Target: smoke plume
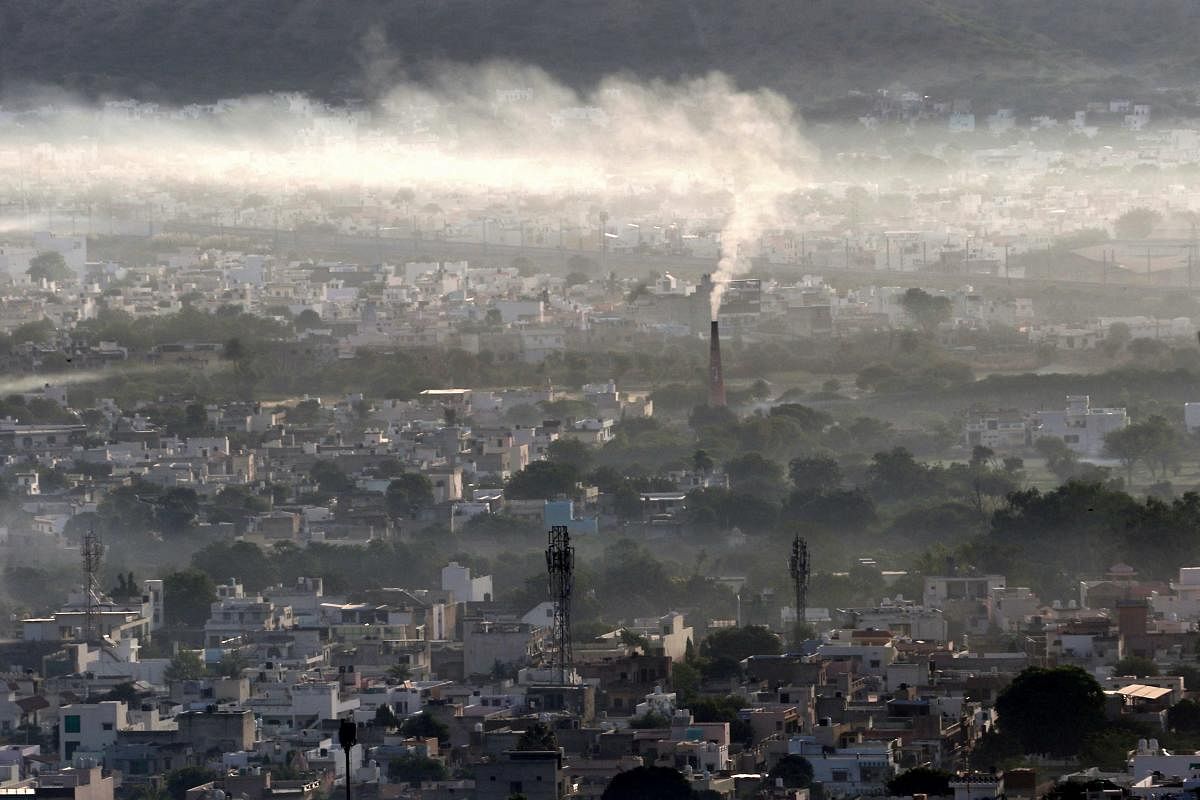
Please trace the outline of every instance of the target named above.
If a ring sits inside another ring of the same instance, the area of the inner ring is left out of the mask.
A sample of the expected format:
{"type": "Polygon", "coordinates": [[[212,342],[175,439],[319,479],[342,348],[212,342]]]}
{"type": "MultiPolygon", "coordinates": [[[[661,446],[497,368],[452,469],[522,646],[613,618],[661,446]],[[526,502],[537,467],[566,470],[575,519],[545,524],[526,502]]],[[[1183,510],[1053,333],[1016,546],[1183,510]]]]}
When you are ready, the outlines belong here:
{"type": "MultiPolygon", "coordinates": [[[[133,104],[54,101],[52,112],[0,114],[0,186],[18,197],[35,195],[65,204],[67,196],[122,196],[129,202],[150,202],[162,186],[190,186],[278,197],[314,189],[376,193],[383,198],[403,187],[442,202],[483,206],[520,195],[552,198],[592,196],[601,204],[639,203],[639,207],[687,214],[721,231],[722,258],[715,275],[714,315],[724,282],[747,266],[746,252],[765,228],[779,224],[778,197],[801,186],[812,154],[791,105],[770,91],[743,91],[720,73],[675,83],[610,77],[585,93],[568,88],[534,67],[497,63],[483,66],[445,65],[431,83],[399,82],[366,108],[333,108],[300,95],[255,96],[207,107],[152,108],[133,104]]],[[[395,70],[380,67],[367,76],[374,82],[395,70]]]]}

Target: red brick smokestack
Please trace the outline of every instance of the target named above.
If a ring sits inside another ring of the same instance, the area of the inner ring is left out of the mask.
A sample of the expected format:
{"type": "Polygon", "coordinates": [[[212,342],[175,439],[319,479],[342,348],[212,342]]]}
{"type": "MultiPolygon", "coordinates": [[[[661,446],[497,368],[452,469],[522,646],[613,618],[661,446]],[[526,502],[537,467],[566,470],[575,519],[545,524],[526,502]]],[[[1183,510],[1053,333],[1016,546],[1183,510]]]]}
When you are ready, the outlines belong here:
{"type": "Polygon", "coordinates": [[[711,323],[710,336],[709,400],[709,405],[713,407],[726,407],[726,392],[722,369],[719,333],[719,324],[714,319],[711,323]]]}

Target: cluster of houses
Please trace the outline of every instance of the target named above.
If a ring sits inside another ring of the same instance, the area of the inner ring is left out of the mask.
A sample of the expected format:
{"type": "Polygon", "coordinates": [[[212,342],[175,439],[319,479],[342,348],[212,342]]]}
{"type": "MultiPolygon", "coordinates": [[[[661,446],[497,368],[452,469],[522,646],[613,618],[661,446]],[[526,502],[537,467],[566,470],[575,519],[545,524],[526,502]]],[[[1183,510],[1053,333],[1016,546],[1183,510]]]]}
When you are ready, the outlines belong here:
{"type": "MultiPolygon", "coordinates": [[[[552,668],[546,658],[552,602],[521,611],[495,602],[492,579],[450,562],[435,587],[379,589],[356,603],[327,593],[318,578],[250,592],[234,580],[221,585],[192,657],[143,657],[141,651],[165,633],[162,580],[143,581],[140,597],[75,596],[53,616],[22,621],[22,638],[0,645],[5,683],[0,686],[0,788],[9,793],[102,800],[152,787],[187,767],[200,767],[188,797],[322,797],[349,781],[358,796],[385,798],[597,798],[616,774],[643,765],[673,767],[696,789],[721,798],[806,798],[809,791],[763,781],[788,756],[802,756],[812,767],[814,788],[831,798],[886,794],[889,779],[918,766],[949,770],[956,798],[1040,797],[1053,773],[1023,769],[988,775],[961,771],[970,750],[996,723],[994,700],[1020,671],[1030,666],[1073,664],[1088,670],[1103,683],[1106,716],[1166,730],[1168,710],[1188,695],[1183,676],[1126,677],[1113,668],[1135,656],[1167,666],[1185,663],[1200,642],[1200,567],[1181,568],[1178,582],[1145,581],[1124,564],[1080,585],[1078,602],[1044,604],[1027,588],[1007,586],[1003,575],[929,575],[919,601],[885,597],[874,607],[808,610],[819,634],[775,654],[749,655],[732,675],[704,677],[684,695],[675,680],[706,628],[673,611],[577,644],[568,669],[552,668]],[[729,703],[729,716],[696,718],[688,703],[729,703]],[[343,749],[337,730],[347,720],[358,727],[357,741],[343,749]]],[[[1195,754],[1171,754],[1149,738],[1130,753],[1126,771],[1105,776],[1138,797],[1155,797],[1180,779],[1200,779],[1195,754]]]]}

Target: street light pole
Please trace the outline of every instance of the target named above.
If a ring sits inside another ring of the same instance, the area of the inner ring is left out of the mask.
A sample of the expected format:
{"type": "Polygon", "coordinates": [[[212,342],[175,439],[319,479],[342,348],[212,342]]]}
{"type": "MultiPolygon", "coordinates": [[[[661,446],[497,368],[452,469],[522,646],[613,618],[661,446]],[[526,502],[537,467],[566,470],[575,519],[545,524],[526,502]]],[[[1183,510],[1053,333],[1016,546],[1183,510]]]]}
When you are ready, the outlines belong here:
{"type": "Polygon", "coordinates": [[[340,744],[345,754],[346,766],[346,800],[352,800],[351,791],[351,749],[356,744],[357,732],[355,723],[350,720],[342,720],[339,726],[338,736],[340,744]]]}

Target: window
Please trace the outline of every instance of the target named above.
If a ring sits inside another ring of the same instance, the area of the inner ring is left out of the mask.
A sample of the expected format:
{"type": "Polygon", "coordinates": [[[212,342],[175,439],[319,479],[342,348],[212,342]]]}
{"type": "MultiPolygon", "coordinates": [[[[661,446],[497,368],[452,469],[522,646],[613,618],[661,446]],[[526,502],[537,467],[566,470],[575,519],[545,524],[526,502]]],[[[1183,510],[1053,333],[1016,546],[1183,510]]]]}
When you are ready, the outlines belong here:
{"type": "Polygon", "coordinates": [[[107,731],[112,731],[114,727],[114,724],[110,722],[102,723],[102,730],[107,731]]]}
{"type": "Polygon", "coordinates": [[[67,733],[79,733],[81,729],[80,724],[80,715],[67,715],[64,720],[64,731],[67,733]]]}
{"type": "Polygon", "coordinates": [[[520,781],[510,781],[510,794],[517,794],[523,792],[523,783],[520,781]]]}

